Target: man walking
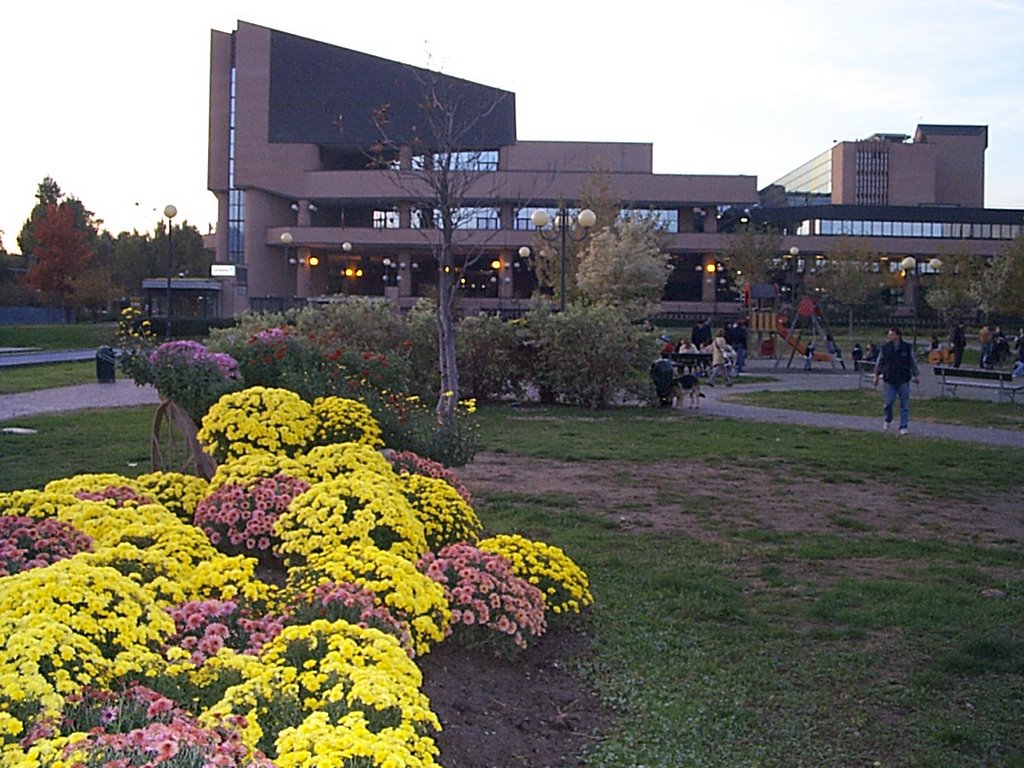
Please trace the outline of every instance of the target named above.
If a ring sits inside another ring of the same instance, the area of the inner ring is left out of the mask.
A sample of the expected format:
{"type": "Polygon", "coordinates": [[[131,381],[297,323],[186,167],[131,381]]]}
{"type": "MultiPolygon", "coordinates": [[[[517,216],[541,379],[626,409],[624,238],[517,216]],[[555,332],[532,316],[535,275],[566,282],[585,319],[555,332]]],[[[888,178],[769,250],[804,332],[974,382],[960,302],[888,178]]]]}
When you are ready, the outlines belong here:
{"type": "Polygon", "coordinates": [[[898,397],[900,404],[900,416],[899,435],[908,435],[910,384],[911,380],[915,383],[919,383],[919,372],[911,346],[903,340],[900,328],[893,327],[889,329],[886,343],[882,346],[875,369],[873,385],[877,386],[880,376],[884,382],[884,418],[883,431],[889,431],[893,418],[893,407],[898,397]]]}

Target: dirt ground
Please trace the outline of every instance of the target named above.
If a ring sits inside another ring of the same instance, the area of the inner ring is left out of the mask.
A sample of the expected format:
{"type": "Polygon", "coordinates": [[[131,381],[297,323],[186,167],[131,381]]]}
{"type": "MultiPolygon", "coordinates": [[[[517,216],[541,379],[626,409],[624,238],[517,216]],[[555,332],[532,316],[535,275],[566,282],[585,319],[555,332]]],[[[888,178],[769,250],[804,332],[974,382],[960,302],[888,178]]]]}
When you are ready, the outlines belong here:
{"type": "MultiPolygon", "coordinates": [[[[615,519],[623,533],[646,531],[714,539],[722,528],[774,531],[870,531],[912,539],[931,537],[939,530],[946,540],[980,544],[1011,540],[1024,542],[1024,521],[1019,502],[1009,494],[972,500],[970,514],[965,514],[963,502],[927,498],[883,483],[747,482],[726,471],[689,462],[649,464],[589,463],[531,459],[510,461],[509,456],[483,453],[458,473],[473,494],[529,489],[530,494],[559,494],[578,501],[595,513],[615,519]],[[731,499],[742,499],[742,503],[721,503],[731,499]],[[699,483],[684,481],[699,476],[699,483]]],[[[424,673],[424,689],[445,730],[437,738],[443,768],[551,768],[583,765],[578,756],[607,729],[612,720],[583,681],[574,678],[566,667],[566,661],[590,653],[589,639],[579,630],[555,629],[513,662],[444,645],[418,660],[424,673]]],[[[851,569],[866,566],[860,561],[848,564],[851,569]]],[[[886,564],[872,562],[876,572],[886,564]]]]}

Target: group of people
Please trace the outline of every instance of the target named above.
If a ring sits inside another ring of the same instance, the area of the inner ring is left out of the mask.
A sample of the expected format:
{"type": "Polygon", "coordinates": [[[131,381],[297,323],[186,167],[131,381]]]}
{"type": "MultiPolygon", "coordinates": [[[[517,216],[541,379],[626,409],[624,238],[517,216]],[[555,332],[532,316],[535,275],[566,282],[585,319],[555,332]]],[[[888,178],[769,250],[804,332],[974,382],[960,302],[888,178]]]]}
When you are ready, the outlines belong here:
{"type": "MultiPolygon", "coordinates": [[[[1000,367],[1012,360],[1014,367],[1014,376],[1024,375],[1024,328],[1020,329],[1011,348],[1011,341],[998,325],[994,326],[984,324],[978,329],[977,340],[980,348],[979,367],[990,369],[1000,367]]],[[[949,346],[952,353],[954,367],[960,367],[964,350],[966,346],[966,336],[963,323],[958,321],[951,329],[949,336],[949,346]]]]}
{"type": "Polygon", "coordinates": [[[692,328],[689,341],[684,337],[680,339],[675,351],[681,353],[703,352],[711,354],[710,370],[706,371],[708,377],[706,382],[712,386],[719,375],[725,379],[727,386],[731,386],[733,377],[742,373],[745,367],[747,353],[748,335],[747,321],[743,319],[730,322],[725,327],[713,332],[710,319],[703,319],[692,328]]]}

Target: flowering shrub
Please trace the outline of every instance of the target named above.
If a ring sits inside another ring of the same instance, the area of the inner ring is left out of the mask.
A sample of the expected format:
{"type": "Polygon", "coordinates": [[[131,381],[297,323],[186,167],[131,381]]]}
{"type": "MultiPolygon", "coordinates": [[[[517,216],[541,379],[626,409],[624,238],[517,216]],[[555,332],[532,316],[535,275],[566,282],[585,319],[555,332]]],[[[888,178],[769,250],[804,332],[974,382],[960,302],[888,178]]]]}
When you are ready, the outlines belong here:
{"type": "Polygon", "coordinates": [[[373,593],[378,605],[387,607],[395,618],[407,626],[413,641],[413,650],[418,656],[428,652],[432,644],[444,639],[450,619],[450,612],[443,587],[418,571],[413,563],[403,557],[368,546],[354,546],[326,552],[312,558],[306,565],[289,570],[286,588],[288,594],[311,593],[322,582],[358,584],[373,593]]]}
{"type": "Polygon", "coordinates": [[[168,609],[169,614],[175,621],[176,632],[167,642],[188,651],[192,662],[198,665],[219,653],[221,649],[227,647],[244,654],[255,655],[283,629],[284,624],[281,618],[271,615],[255,616],[234,601],[207,600],[186,602],[168,609]]]}
{"type": "Polygon", "coordinates": [[[167,559],[163,554],[128,542],[121,542],[114,545],[99,546],[98,551],[78,555],[76,560],[93,567],[102,567],[111,568],[132,581],[144,592],[149,600],[162,608],[185,601],[191,597],[191,593],[186,585],[182,583],[179,577],[182,571],[180,564],[167,559]]]}
{"type": "Polygon", "coordinates": [[[313,441],[317,445],[325,445],[350,442],[366,444],[375,447],[382,445],[381,430],[369,407],[359,401],[332,396],[316,398],[313,404],[313,411],[318,423],[313,441]]]}
{"type": "Polygon", "coordinates": [[[295,457],[303,469],[304,475],[312,482],[320,482],[332,479],[340,475],[362,470],[374,472],[393,481],[397,478],[390,464],[381,452],[366,444],[349,442],[315,447],[304,454],[295,457]]]}
{"type": "Polygon", "coordinates": [[[81,500],[107,502],[116,507],[154,503],[153,499],[142,495],[133,488],[126,486],[109,486],[101,490],[97,491],[82,490],[74,493],[74,497],[81,500]]]}
{"type": "Polygon", "coordinates": [[[39,673],[55,693],[70,694],[89,683],[108,683],[115,677],[132,670],[142,671],[158,660],[155,651],[175,629],[171,618],[153,603],[139,586],[110,568],[93,567],[74,558],[0,578],[0,637],[5,638],[0,653],[0,670],[31,670],[39,673]]]}
{"type": "Polygon", "coordinates": [[[237,730],[238,721],[204,728],[170,699],[140,686],[134,686],[122,693],[88,691],[71,699],[66,710],[66,729],[83,735],[71,741],[63,750],[63,757],[76,768],[110,768],[143,765],[155,768],[202,768],[206,766],[228,766],[240,768],[273,768],[273,764],[261,755],[252,755],[242,743],[237,730]]]}
{"type": "Polygon", "coordinates": [[[218,463],[244,455],[261,452],[294,456],[309,445],[316,431],[317,423],[311,406],[294,393],[287,390],[261,387],[251,387],[242,391],[225,395],[213,405],[202,419],[202,426],[197,435],[199,441],[218,463]]]}
{"type": "Polygon", "coordinates": [[[479,541],[478,546],[482,550],[501,555],[511,563],[513,572],[538,587],[542,592],[547,610],[555,614],[578,613],[586,606],[593,602],[586,573],[567,556],[560,548],[539,542],[532,541],[518,535],[499,535],[479,541]]]}
{"type": "Polygon", "coordinates": [[[444,480],[450,484],[468,504],[472,505],[472,496],[456,472],[433,460],[419,455],[412,451],[390,451],[387,456],[396,472],[421,475],[444,480]]]}
{"type": "MultiPolygon", "coordinates": [[[[71,477],[54,480],[44,486],[45,493],[64,494],[76,496],[81,493],[102,495],[108,488],[116,488],[125,489],[121,492],[123,496],[129,492],[141,495],[141,490],[135,483],[133,479],[114,473],[83,473],[71,477]]],[[[115,502],[112,506],[120,506],[115,502]]]]}
{"type": "Polygon", "coordinates": [[[476,542],[482,529],[482,524],[473,509],[447,481],[437,478],[406,474],[401,477],[399,483],[402,492],[410,503],[417,517],[423,525],[428,549],[435,552],[449,543],[476,542]]]}
{"type": "Polygon", "coordinates": [[[365,469],[356,471],[316,484],[294,499],[288,509],[278,518],[274,531],[281,541],[276,551],[289,567],[303,564],[316,553],[327,552],[352,544],[372,545],[415,561],[427,549],[423,526],[395,481],[365,469]]]}
{"type": "Polygon", "coordinates": [[[395,618],[387,607],[376,603],[375,596],[371,591],[357,584],[349,583],[338,584],[328,581],[319,583],[310,593],[301,592],[295,595],[285,611],[285,619],[288,623],[309,624],[318,619],[323,619],[332,622],[340,620],[362,627],[371,627],[395,636],[410,655],[413,655],[412,641],[408,628],[395,618]]]}
{"type": "Polygon", "coordinates": [[[209,484],[209,493],[230,484],[245,485],[280,474],[284,474],[297,479],[310,480],[306,467],[299,459],[286,456],[261,452],[240,456],[226,461],[218,466],[209,484]]]}
{"type": "Polygon", "coordinates": [[[21,516],[0,516],[0,577],[10,575],[27,569],[40,567],[91,549],[92,539],[71,526],[54,519],[37,520],[21,516]]]}
{"type": "Polygon", "coordinates": [[[246,720],[242,740],[272,758],[278,766],[366,765],[371,766],[413,765],[432,766],[437,749],[428,734],[441,728],[420,688],[422,675],[394,637],[371,628],[362,628],[343,621],[331,622],[316,620],[312,624],[288,626],[265,647],[256,669],[243,682],[227,690],[223,700],[208,711],[210,719],[242,715],[246,720]],[[348,739],[333,738],[320,744],[317,734],[334,734],[334,727],[348,730],[348,739]],[[305,738],[299,738],[293,729],[305,729],[305,738]]]}
{"type": "Polygon", "coordinates": [[[35,519],[41,519],[54,516],[57,504],[63,503],[64,494],[46,494],[42,491],[37,489],[24,489],[4,493],[0,493],[0,515],[11,515],[31,517],[35,519]]]}
{"type": "Polygon", "coordinates": [[[279,515],[285,511],[293,499],[310,487],[309,483],[281,473],[244,485],[223,485],[198,504],[194,521],[207,535],[214,546],[227,555],[244,554],[256,556],[268,556],[275,541],[273,529],[279,515]]]}
{"type": "Polygon", "coordinates": [[[165,342],[148,354],[145,367],[139,364],[133,377],[137,384],[151,384],[157,389],[161,396],[178,404],[197,422],[222,395],[239,389],[242,385],[237,362],[227,354],[210,352],[205,346],[198,342],[187,340],[165,342]]]}
{"type": "Polygon", "coordinates": [[[468,543],[448,545],[436,553],[427,553],[418,564],[419,570],[444,586],[451,610],[450,634],[455,642],[469,646],[493,646],[507,651],[501,640],[509,641],[519,648],[527,648],[527,636],[538,637],[546,631],[544,598],[539,589],[513,573],[510,563],[499,555],[482,551],[468,543]]]}
{"type": "Polygon", "coordinates": [[[141,475],[134,479],[135,485],[144,493],[150,496],[184,522],[191,522],[194,517],[196,506],[209,492],[209,482],[200,477],[176,472],[166,472],[159,471],[141,475]]]}

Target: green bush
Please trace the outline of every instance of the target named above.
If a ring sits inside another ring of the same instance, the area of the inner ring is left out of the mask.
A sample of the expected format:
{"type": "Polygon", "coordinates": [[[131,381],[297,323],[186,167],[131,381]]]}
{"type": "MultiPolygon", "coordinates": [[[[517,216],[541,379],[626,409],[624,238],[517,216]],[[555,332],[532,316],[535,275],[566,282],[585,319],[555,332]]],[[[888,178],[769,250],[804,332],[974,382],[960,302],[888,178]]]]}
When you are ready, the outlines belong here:
{"type": "Polygon", "coordinates": [[[495,316],[481,315],[466,318],[459,323],[456,340],[460,395],[484,401],[491,401],[511,397],[523,398],[528,375],[527,364],[528,358],[519,336],[516,326],[495,316]]]}
{"type": "Polygon", "coordinates": [[[650,332],[632,322],[623,310],[603,305],[570,305],[563,313],[553,313],[542,307],[532,308],[526,317],[525,344],[530,354],[530,367],[542,399],[595,408],[608,407],[623,398],[648,398],[650,388],[647,376],[652,350],[650,332]]]}

